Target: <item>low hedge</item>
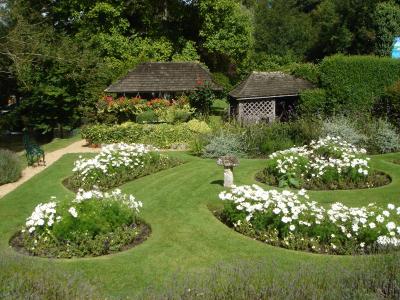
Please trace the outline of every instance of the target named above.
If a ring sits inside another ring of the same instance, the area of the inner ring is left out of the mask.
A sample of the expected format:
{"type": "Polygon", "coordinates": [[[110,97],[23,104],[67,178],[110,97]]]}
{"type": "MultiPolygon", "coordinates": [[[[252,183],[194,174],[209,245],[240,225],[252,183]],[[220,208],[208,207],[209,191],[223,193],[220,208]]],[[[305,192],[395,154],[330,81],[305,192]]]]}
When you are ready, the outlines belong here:
{"type": "Polygon", "coordinates": [[[168,124],[146,124],[124,123],[126,124],[112,126],[104,125],[93,125],[85,127],[81,130],[81,135],[83,139],[86,139],[89,144],[107,144],[123,142],[128,143],[137,143],[150,144],[160,148],[169,148],[175,144],[187,143],[191,141],[197,133],[191,129],[188,123],[183,123],[174,125],[168,124]]]}
{"type": "Polygon", "coordinates": [[[0,149],[0,185],[17,181],[21,176],[22,171],[22,167],[20,161],[20,160],[17,154],[11,151],[4,149],[0,149]]]}

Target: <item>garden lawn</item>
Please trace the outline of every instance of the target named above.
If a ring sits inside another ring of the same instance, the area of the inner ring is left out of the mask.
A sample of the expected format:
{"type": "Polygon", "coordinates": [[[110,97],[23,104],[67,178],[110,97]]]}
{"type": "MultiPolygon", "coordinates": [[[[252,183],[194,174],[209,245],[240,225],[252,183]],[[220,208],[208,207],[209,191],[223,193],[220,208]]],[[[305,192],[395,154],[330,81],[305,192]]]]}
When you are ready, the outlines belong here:
{"type": "MultiPolygon", "coordinates": [[[[270,246],[243,236],[227,227],[214,217],[210,209],[223,206],[217,195],[222,189],[223,168],[216,165],[215,160],[205,160],[182,153],[168,153],[186,160],[186,164],[129,182],[121,187],[123,192],[132,194],[144,203],[140,215],[152,226],[152,233],[149,239],[142,244],[127,251],[112,255],[94,258],[53,260],[33,257],[28,258],[32,263],[73,274],[76,271],[80,271],[108,297],[132,297],[150,285],[158,285],[179,273],[205,273],[212,267],[221,262],[234,263],[241,259],[248,260],[273,261],[277,268],[289,271],[298,269],[299,264],[309,263],[324,268],[325,263],[340,266],[360,262],[363,257],[337,256],[321,255],[292,251],[270,246]]],[[[62,185],[61,181],[72,174],[73,163],[79,155],[69,154],[0,200],[0,256],[5,258],[19,255],[7,244],[12,235],[19,230],[36,205],[41,202],[47,202],[53,195],[60,199],[74,195],[62,185]]],[[[367,190],[335,191],[318,191],[310,192],[310,197],[324,204],[340,201],[347,205],[359,206],[374,202],[384,205],[390,203],[400,206],[400,166],[389,161],[400,158],[400,153],[386,155],[374,156],[370,164],[377,169],[387,172],[392,178],[392,183],[383,187],[367,190]]],[[[241,159],[239,167],[235,168],[235,184],[255,184],[254,175],[263,168],[263,160],[249,160],[241,159]]]]}

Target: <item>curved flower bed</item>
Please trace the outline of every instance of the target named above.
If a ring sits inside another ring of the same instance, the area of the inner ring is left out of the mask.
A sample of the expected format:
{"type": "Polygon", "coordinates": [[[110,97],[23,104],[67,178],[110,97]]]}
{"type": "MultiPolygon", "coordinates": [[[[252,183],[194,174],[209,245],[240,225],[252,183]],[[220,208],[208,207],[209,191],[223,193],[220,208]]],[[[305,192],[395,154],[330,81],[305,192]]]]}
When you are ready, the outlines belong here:
{"type": "Polygon", "coordinates": [[[359,149],[338,137],[328,137],[316,141],[312,141],[308,146],[296,147],[281,151],[276,152],[270,155],[265,169],[257,174],[257,180],[274,186],[313,189],[337,189],[370,188],[380,186],[390,183],[390,178],[386,174],[371,170],[369,163],[370,158],[366,156],[366,149],[359,149]]]}
{"type": "Polygon", "coordinates": [[[73,201],[59,201],[54,197],[47,203],[37,205],[30,217],[27,218],[25,226],[11,241],[12,245],[19,250],[30,255],[47,257],[64,258],[104,255],[124,250],[144,240],[150,232],[150,228],[137,217],[142,203],[130,195],[123,194],[117,189],[109,193],[104,193],[98,190],[86,191],[80,189],[73,201]]]}
{"type": "Polygon", "coordinates": [[[100,153],[91,159],[81,158],[76,161],[73,171],[74,175],[67,180],[66,185],[75,191],[79,188],[90,189],[95,186],[102,190],[106,190],[120,185],[128,181],[166,169],[176,166],[182,163],[180,160],[172,158],[160,153],[157,149],[151,146],[140,144],[131,144],[119,143],[117,144],[111,144],[103,146],[100,153]]]}
{"type": "Polygon", "coordinates": [[[382,208],[370,203],[367,207],[348,207],[341,203],[334,203],[329,208],[325,208],[310,200],[305,190],[301,190],[296,193],[285,190],[281,192],[274,190],[267,191],[256,185],[250,186],[234,186],[230,192],[225,191],[220,193],[219,198],[225,202],[223,210],[219,216],[222,221],[239,232],[248,236],[269,244],[295,250],[301,250],[319,253],[340,254],[375,253],[400,247],[400,207],[396,207],[392,204],[388,204],[387,208],[382,208]]]}

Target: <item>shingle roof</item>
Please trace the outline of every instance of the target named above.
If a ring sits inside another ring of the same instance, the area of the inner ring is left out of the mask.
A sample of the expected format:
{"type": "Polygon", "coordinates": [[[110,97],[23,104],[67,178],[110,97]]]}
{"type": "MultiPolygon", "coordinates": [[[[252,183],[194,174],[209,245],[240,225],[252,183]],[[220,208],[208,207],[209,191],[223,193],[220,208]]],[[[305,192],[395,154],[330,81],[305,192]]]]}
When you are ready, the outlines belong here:
{"type": "Polygon", "coordinates": [[[252,72],[247,78],[236,86],[229,94],[230,96],[239,100],[242,98],[269,97],[289,95],[298,95],[303,90],[315,87],[310,82],[281,72],[252,72]]]}
{"type": "Polygon", "coordinates": [[[124,77],[108,87],[105,91],[108,92],[124,93],[129,92],[178,92],[194,90],[202,83],[208,82],[213,90],[222,90],[222,88],[212,81],[211,74],[203,67],[199,63],[185,62],[169,62],[165,63],[157,62],[153,62],[149,63],[142,63],[132,70],[124,77]]]}

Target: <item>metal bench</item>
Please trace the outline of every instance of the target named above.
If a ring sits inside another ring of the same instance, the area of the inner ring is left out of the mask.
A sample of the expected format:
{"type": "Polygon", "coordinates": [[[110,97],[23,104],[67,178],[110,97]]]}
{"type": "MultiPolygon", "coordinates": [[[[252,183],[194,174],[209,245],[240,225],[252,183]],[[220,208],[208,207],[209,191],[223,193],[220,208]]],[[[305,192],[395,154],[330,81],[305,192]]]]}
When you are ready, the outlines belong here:
{"type": "Polygon", "coordinates": [[[27,161],[29,166],[33,166],[36,162],[39,165],[46,165],[45,159],[45,155],[44,150],[40,148],[40,146],[33,141],[31,139],[28,133],[29,132],[24,132],[23,139],[23,143],[25,148],[27,161]]]}

